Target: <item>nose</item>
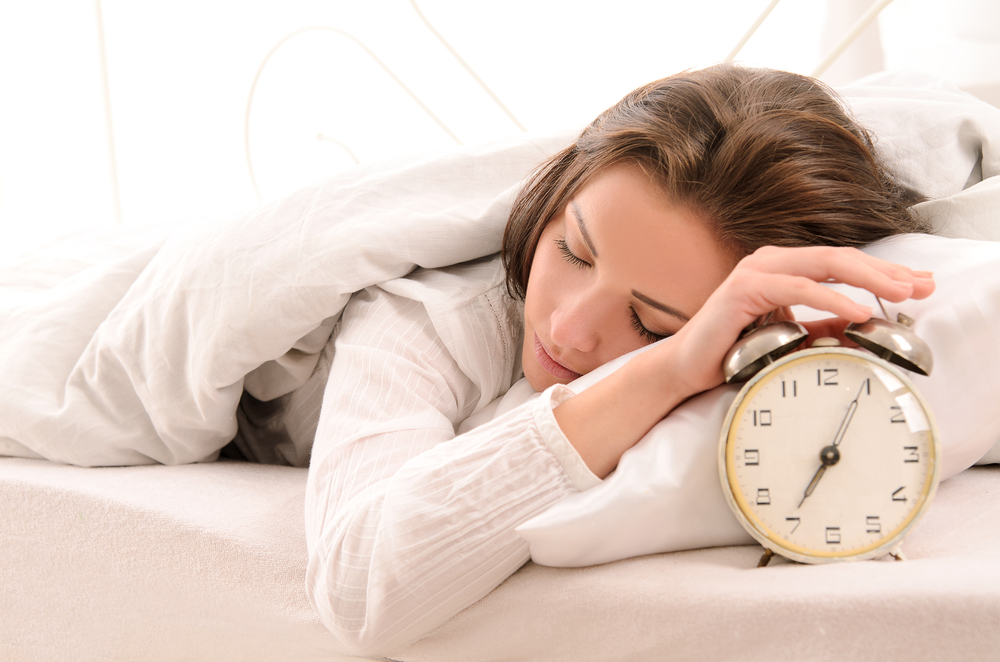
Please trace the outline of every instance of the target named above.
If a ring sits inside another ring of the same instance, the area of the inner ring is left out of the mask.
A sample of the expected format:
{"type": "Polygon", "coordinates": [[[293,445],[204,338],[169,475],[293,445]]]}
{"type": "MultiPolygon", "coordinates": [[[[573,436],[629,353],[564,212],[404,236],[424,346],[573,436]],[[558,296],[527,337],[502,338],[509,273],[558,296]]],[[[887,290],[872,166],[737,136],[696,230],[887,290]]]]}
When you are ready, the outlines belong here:
{"type": "Polygon", "coordinates": [[[595,351],[600,344],[601,332],[600,321],[605,318],[607,311],[601,310],[601,298],[595,289],[587,289],[561,298],[551,316],[550,323],[550,333],[552,341],[561,347],[588,353],[595,351]]]}

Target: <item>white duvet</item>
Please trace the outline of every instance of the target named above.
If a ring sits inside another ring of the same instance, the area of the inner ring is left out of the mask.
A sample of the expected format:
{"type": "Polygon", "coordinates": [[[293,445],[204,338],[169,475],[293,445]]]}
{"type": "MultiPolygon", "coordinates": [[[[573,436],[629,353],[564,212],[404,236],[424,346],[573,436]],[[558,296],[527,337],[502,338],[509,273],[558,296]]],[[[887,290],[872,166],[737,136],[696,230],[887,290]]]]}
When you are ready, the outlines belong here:
{"type": "MultiPolygon", "coordinates": [[[[175,464],[211,460],[236,432],[235,410],[245,384],[274,398],[304,383],[343,306],[354,291],[408,273],[412,268],[450,265],[497,252],[508,209],[520,180],[541,160],[572,140],[572,133],[522,138],[415,162],[382,164],[358,168],[251,214],[162,234],[142,233],[87,242],[77,238],[0,269],[0,454],[37,457],[86,466],[155,463],[175,464]]],[[[942,235],[999,241],[1000,176],[1000,111],[940,84],[896,78],[844,90],[860,120],[877,134],[880,148],[910,186],[936,199],[921,208],[942,235]]],[[[619,496],[603,487],[588,492],[579,513],[614,512],[619,496]]],[[[708,488],[680,469],[667,477],[693,498],[708,488]]],[[[542,530],[552,539],[564,532],[561,520],[542,530]]],[[[987,341],[997,342],[998,329],[987,315],[987,341]]],[[[614,550],[615,557],[650,551],[634,546],[614,550]]],[[[711,416],[692,419],[713,435],[711,416]]],[[[655,552],[692,546],[674,539],[655,552]]],[[[575,565],[580,559],[551,558],[544,562],[575,565]]],[[[675,450],[674,466],[687,466],[675,450]]]]}
{"type": "Polygon", "coordinates": [[[353,291],[404,275],[416,267],[446,266],[495,253],[518,182],[541,160],[572,140],[571,133],[513,140],[420,161],[359,168],[249,214],[212,224],[186,227],[162,241],[153,232],[82,243],[75,238],[0,270],[0,454],[41,457],[86,466],[189,463],[212,459],[236,433],[235,410],[247,379],[272,398],[294,389],[307,379],[336,319],[353,291]]]}

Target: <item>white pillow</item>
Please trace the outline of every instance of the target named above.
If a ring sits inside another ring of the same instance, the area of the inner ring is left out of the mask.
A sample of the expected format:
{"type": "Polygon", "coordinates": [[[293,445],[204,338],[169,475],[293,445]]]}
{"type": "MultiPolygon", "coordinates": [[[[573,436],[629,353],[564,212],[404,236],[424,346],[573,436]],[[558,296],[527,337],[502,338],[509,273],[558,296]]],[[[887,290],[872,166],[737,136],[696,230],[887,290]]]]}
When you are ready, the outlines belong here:
{"type": "MultiPolygon", "coordinates": [[[[617,470],[595,488],[569,496],[518,528],[518,533],[531,544],[532,560],[543,565],[585,566],[651,553],[754,542],[733,517],[723,497],[716,459],[722,422],[738,388],[724,385],[682,404],[622,457],[617,470]]],[[[870,247],[866,252],[891,261],[933,271],[938,289],[927,300],[885,305],[890,316],[901,310],[916,320],[913,330],[930,345],[936,362],[931,377],[912,375],[912,381],[928,402],[936,417],[943,444],[942,480],[979,461],[1000,438],[1000,242],[955,239],[926,235],[903,235],[870,247]]],[[[633,355],[627,355],[569,385],[580,391],[624,364],[633,355]]],[[[874,304],[871,293],[843,286],[834,286],[867,305],[874,304]]],[[[828,316],[802,307],[794,312],[800,320],[828,316]]]]}

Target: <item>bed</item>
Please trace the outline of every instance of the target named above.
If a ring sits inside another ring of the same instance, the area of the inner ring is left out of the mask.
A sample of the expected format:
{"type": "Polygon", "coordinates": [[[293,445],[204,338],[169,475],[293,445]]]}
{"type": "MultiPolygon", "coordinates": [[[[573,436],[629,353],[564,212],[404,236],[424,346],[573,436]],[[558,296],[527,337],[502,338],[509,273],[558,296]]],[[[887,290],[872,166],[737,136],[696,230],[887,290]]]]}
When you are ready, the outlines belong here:
{"type": "MultiPolygon", "coordinates": [[[[391,223],[395,244],[384,261],[362,265],[385,275],[463,261],[495,252],[512,192],[534,163],[572,139],[572,132],[525,136],[435,156],[361,166],[258,211],[211,226],[78,235],[56,243],[0,272],[0,330],[7,341],[0,352],[6,384],[0,391],[0,456],[0,507],[0,658],[14,660],[350,660],[317,617],[302,588],[307,560],[303,518],[306,469],[241,462],[196,453],[204,434],[225,438],[245,378],[286,369],[310,337],[360,284],[319,264],[303,278],[296,258],[319,245],[331,256],[349,242],[379,242],[391,223]],[[280,281],[285,267],[295,262],[299,304],[271,309],[244,301],[169,297],[168,291],[193,292],[216,275],[232,292],[258,285],[249,250],[270,250],[268,278],[280,281]],[[73,388],[71,376],[91,340],[102,333],[108,346],[175,369],[156,371],[161,384],[136,384],[133,377],[143,365],[94,361],[113,403],[73,388]],[[431,254],[407,240],[431,224],[440,235],[475,237],[431,254]],[[318,228],[311,211],[317,199],[336,201],[338,223],[318,228]],[[75,445],[97,439],[86,469],[59,462],[75,445]],[[171,337],[169,356],[149,356],[133,343],[171,337]],[[249,327],[219,330],[206,310],[246,321],[249,327]],[[177,397],[155,412],[144,398],[158,388],[177,397]],[[117,397],[139,401],[142,415],[122,417],[117,397]],[[193,304],[207,307],[196,324],[176,311],[193,304]],[[38,342],[40,332],[55,325],[63,335],[38,342]],[[94,280],[103,284],[96,299],[81,294],[94,280]],[[64,410],[70,401],[72,413],[31,417],[28,412],[64,410]],[[195,431],[184,412],[205,416],[195,431]],[[197,255],[221,255],[209,268],[197,255]],[[210,336],[208,352],[189,351],[210,336]],[[249,328],[254,342],[233,340],[249,328]]],[[[978,294],[987,352],[969,355],[961,369],[986,375],[976,400],[943,385],[973,413],[953,412],[952,464],[928,513],[904,544],[907,559],[808,567],[780,560],[757,569],[761,547],[724,538],[656,544],[601,530],[622,544],[575,560],[545,554],[545,542],[566,537],[565,520],[540,525],[531,561],[484,598],[411,645],[385,653],[392,660],[771,660],[996,659],[1000,646],[1000,461],[997,375],[1000,371],[1000,283],[988,278],[954,285],[978,294]]],[[[879,147],[912,187],[934,198],[925,210],[941,235],[979,242],[1000,242],[1000,111],[935,80],[881,77],[843,91],[856,114],[879,137],[879,147]]],[[[629,507],[612,496],[590,507],[587,522],[629,507]]],[[[666,528],[655,514],[632,521],[645,531],[666,528]]],[[[967,339],[944,327],[958,349],[967,339]]]]}

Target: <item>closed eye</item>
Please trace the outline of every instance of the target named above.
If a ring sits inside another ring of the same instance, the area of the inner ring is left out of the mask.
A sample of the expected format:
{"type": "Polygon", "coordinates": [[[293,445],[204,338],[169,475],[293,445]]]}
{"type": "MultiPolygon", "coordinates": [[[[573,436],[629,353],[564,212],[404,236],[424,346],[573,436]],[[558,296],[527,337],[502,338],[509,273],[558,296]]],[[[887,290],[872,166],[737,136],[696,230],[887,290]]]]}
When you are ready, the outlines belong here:
{"type": "Polygon", "coordinates": [[[593,266],[585,260],[584,260],[572,252],[564,238],[557,238],[555,242],[564,260],[571,264],[582,268],[593,266]]]}
{"type": "Polygon", "coordinates": [[[631,324],[634,330],[648,343],[652,343],[662,339],[668,336],[655,333],[647,329],[642,323],[634,308],[631,308],[631,324]]]}

